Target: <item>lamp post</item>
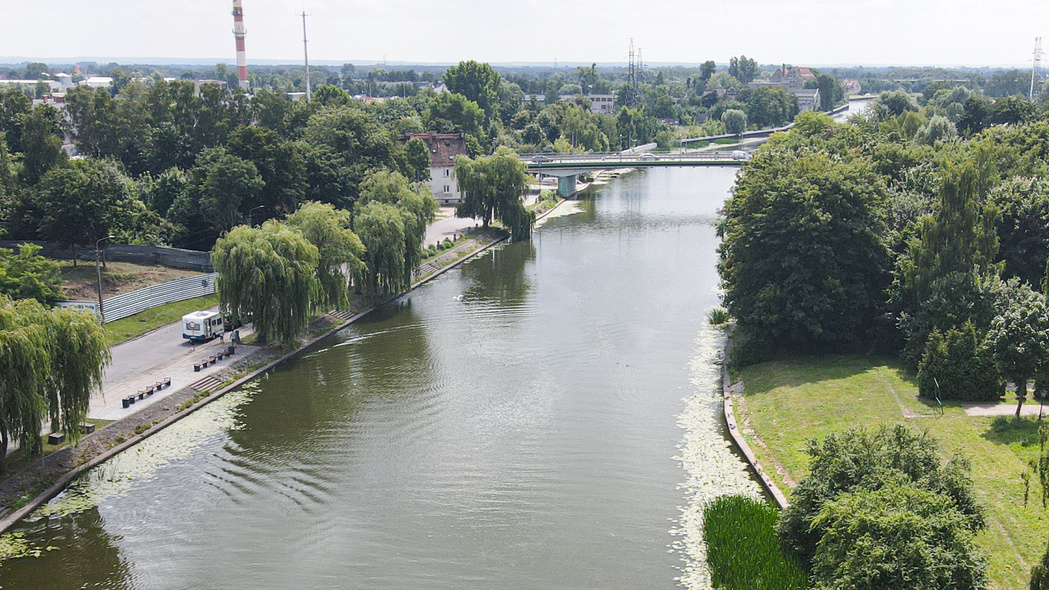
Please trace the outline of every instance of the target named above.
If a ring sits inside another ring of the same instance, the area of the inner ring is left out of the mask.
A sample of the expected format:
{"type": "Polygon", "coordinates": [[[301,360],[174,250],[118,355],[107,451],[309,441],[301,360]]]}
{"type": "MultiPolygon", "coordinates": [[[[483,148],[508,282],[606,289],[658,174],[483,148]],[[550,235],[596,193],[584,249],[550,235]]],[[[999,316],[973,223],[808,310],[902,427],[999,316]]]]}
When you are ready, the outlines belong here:
{"type": "Polygon", "coordinates": [[[104,325],[105,321],[103,307],[103,303],[102,286],[100,264],[101,254],[101,242],[112,239],[116,236],[109,235],[96,241],[96,272],[98,295],[98,309],[101,323],[104,325]]]}
{"type": "Polygon", "coordinates": [[[253,214],[255,210],[264,209],[266,205],[258,205],[249,210],[249,226],[254,228],[255,224],[253,222],[253,214]]]}

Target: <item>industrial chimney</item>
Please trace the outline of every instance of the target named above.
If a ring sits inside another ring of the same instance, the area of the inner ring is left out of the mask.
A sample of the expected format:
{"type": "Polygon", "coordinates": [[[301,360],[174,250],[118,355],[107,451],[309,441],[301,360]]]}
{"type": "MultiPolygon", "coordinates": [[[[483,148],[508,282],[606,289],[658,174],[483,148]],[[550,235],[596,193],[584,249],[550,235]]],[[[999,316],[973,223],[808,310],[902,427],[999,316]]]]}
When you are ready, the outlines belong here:
{"type": "Polygon", "coordinates": [[[245,45],[245,38],[246,34],[243,19],[243,15],[242,0],[233,0],[234,33],[236,42],[236,53],[238,77],[240,89],[248,90],[249,84],[247,71],[245,45]]]}

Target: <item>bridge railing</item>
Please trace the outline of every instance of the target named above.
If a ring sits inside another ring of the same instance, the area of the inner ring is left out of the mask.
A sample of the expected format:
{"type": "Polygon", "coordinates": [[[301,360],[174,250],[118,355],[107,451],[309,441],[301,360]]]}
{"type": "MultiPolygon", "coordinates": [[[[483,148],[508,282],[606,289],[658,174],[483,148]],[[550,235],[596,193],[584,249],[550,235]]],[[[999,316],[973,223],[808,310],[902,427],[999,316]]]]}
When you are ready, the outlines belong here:
{"type": "Polygon", "coordinates": [[[531,166],[540,166],[550,164],[575,163],[595,163],[604,162],[613,163],[622,162],[631,163],[655,161],[686,161],[709,160],[721,160],[732,159],[732,152],[663,153],[627,154],[602,152],[601,153],[567,154],[523,154],[519,156],[521,161],[531,166]]]}

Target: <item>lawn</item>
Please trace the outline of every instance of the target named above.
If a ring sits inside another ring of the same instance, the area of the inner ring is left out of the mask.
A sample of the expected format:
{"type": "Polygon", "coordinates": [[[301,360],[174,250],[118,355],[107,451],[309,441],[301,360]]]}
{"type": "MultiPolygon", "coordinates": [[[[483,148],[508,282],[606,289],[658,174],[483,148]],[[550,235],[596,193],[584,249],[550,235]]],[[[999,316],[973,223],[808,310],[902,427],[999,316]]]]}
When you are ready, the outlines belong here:
{"type": "Polygon", "coordinates": [[[844,355],[795,358],[746,367],[742,372],[746,391],[739,412],[744,424],[743,429],[760,460],[772,472],[778,464],[787,474],[774,473],[774,477],[789,497],[788,477],[797,480],[807,474],[806,440],[854,426],[901,422],[926,431],[940,441],[945,459],[957,452],[970,459],[975,490],[986,511],[987,527],[978,537],[989,558],[992,588],[1003,590],[1028,587],[1030,569],[1044,554],[1049,533],[1049,511],[1043,508],[1034,489],[1031,502],[1024,507],[1021,474],[1027,461],[1038,455],[1038,424],[1033,417],[1017,422],[1011,418],[969,417],[959,405],[947,405],[942,412],[918,399],[914,377],[901,370],[896,362],[885,358],[844,355]]]}
{"type": "Polygon", "coordinates": [[[172,303],[156,307],[117,321],[107,323],[106,327],[110,334],[110,345],[116,345],[134,338],[160,327],[180,320],[182,316],[193,311],[207,309],[218,304],[217,294],[200,297],[172,303]]]}

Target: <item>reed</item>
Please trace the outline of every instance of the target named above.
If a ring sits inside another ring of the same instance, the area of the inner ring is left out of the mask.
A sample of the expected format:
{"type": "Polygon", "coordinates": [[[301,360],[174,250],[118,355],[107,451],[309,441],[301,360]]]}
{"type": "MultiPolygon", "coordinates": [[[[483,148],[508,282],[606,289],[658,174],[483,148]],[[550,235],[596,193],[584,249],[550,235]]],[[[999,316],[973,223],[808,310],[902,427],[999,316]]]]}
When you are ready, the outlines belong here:
{"type": "Polygon", "coordinates": [[[722,496],[711,502],[704,511],[704,534],[707,547],[707,560],[714,588],[718,590],[803,590],[808,588],[807,575],[796,556],[787,554],[780,545],[775,529],[779,511],[763,501],[743,496],[722,496]]]}

